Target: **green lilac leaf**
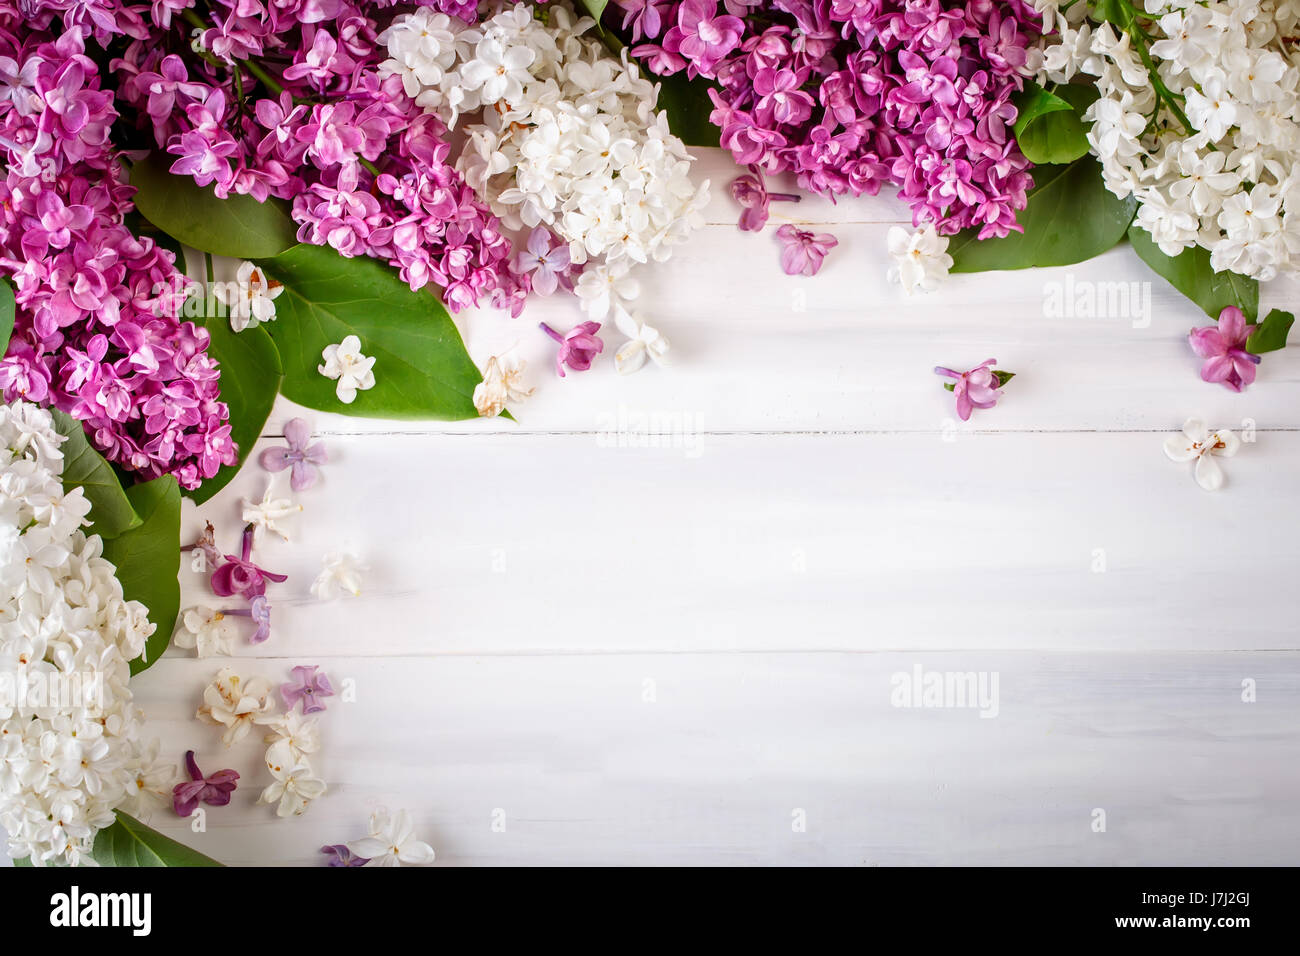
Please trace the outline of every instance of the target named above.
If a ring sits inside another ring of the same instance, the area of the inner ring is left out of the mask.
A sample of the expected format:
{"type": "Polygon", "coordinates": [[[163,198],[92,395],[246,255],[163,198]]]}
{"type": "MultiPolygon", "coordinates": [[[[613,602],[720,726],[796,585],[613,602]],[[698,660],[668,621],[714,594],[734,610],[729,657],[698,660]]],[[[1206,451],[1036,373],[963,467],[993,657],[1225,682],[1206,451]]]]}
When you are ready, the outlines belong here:
{"type": "Polygon", "coordinates": [[[1241,309],[1249,322],[1253,322],[1258,312],[1259,288],[1257,281],[1233,272],[1215,272],[1210,263],[1210,252],[1199,246],[1191,246],[1173,258],[1162,252],[1149,233],[1134,223],[1128,230],[1129,241],[1141,259],[1152,269],[1216,320],[1225,307],[1234,306],[1241,309]]]}
{"type": "Polygon", "coordinates": [[[80,486],[91,505],[89,516],[92,524],[84,529],[87,535],[98,534],[106,540],[116,537],[140,526],[143,520],[136,512],[114,469],[91,444],[85,433],[81,422],[56,409],[52,409],[55,430],[67,439],[61,447],[64,458],[62,481],[65,491],[80,486]]]}
{"type": "Polygon", "coordinates": [[[169,157],[155,152],[131,167],[130,182],[137,190],[134,203],[146,220],[180,243],[211,254],[243,259],[261,258],[275,256],[296,244],[296,227],[284,204],[278,200],[260,202],[248,195],[232,195],[225,199],[218,198],[211,187],[199,187],[191,177],[172,174],[168,170],[169,157]]]}
{"type": "Polygon", "coordinates": [[[148,608],[150,621],[155,625],[155,631],[147,641],[144,655],[130,662],[131,674],[139,673],[157,661],[170,642],[180,610],[180,593],[178,577],[180,562],[180,524],[181,496],[176,480],[170,475],[130,487],[127,491],[133,506],[143,520],[140,526],[104,542],[104,557],[114,564],[126,599],[140,601],[148,608]]]}
{"type": "Polygon", "coordinates": [[[7,279],[0,278],[0,357],[5,354],[13,331],[16,315],[16,306],[14,293],[12,287],[7,279]]]}
{"type": "Polygon", "coordinates": [[[1118,199],[1104,187],[1099,164],[1090,154],[1067,165],[1034,167],[1035,186],[1029,193],[1027,207],[1016,215],[1025,232],[979,241],[976,229],[964,230],[953,237],[948,251],[954,261],[952,272],[972,272],[1066,265],[1090,259],[1111,248],[1122,239],[1136,211],[1136,198],[1118,199]]]}
{"type": "Polygon", "coordinates": [[[1082,115],[1100,94],[1095,86],[1061,85],[1050,91],[1040,89],[1026,99],[1026,111],[1019,116],[1014,127],[1018,145],[1024,155],[1035,164],[1068,164],[1087,154],[1089,147],[1082,115]]]}
{"type": "Polygon", "coordinates": [[[386,265],[368,257],[342,258],[331,248],[303,244],[272,259],[256,260],[268,276],[283,283],[286,289],[276,300],[277,320],[266,327],[278,350],[285,369],[281,392],[291,400],[311,408],[362,417],[453,420],[478,417],[471,396],[481,377],[446,309],[429,290],[413,291],[386,265]],[[358,392],[354,403],[344,404],[336,397],[336,382],[318,373],[324,349],[351,334],[359,337],[363,354],[376,357],[374,388],[358,392]]]}
{"type": "Polygon", "coordinates": [[[234,333],[228,318],[211,298],[204,302],[204,314],[193,318],[194,323],[207,329],[210,337],[208,352],[220,364],[220,400],[228,405],[231,436],[238,449],[239,459],[234,465],[223,466],[216,475],[203,481],[199,488],[181,492],[199,504],[206,502],[229,483],[247,461],[268,419],[285,374],[278,348],[263,324],[234,333]]]}
{"type": "Polygon", "coordinates": [[[710,120],[713,109],[713,103],[707,92],[712,88],[717,89],[716,84],[699,77],[692,79],[687,77],[685,70],[675,74],[664,76],[648,75],[650,80],[659,84],[657,110],[667,113],[670,130],[688,146],[709,147],[720,147],[720,131],[710,120]]]}
{"type": "Polygon", "coordinates": [[[1256,355],[1285,348],[1288,335],[1295,320],[1294,314],[1273,308],[1246,341],[1246,350],[1256,355]]]}
{"type": "Polygon", "coordinates": [[[91,855],[99,865],[117,867],[221,867],[220,863],[156,831],[121,811],[115,811],[116,821],[96,834],[91,855]]]}

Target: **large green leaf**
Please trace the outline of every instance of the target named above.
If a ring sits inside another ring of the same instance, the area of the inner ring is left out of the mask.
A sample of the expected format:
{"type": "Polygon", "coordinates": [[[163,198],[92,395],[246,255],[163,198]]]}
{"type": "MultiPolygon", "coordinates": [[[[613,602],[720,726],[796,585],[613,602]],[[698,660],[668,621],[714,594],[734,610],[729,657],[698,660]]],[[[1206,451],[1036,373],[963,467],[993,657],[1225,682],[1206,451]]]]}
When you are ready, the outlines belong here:
{"type": "Polygon", "coordinates": [[[142,519],[140,526],[104,542],[104,557],[115,565],[126,599],[140,601],[148,608],[150,621],[155,625],[154,634],[149,638],[144,655],[130,662],[131,674],[139,673],[156,662],[170,642],[180,608],[180,593],[178,577],[180,562],[179,544],[181,499],[178,485],[172,476],[164,476],[127,489],[131,503],[142,519]]]}
{"type": "Polygon", "coordinates": [[[296,227],[283,204],[276,199],[261,203],[247,195],[231,195],[225,200],[217,198],[211,187],[199,187],[190,177],[175,175],[168,171],[169,157],[154,152],[131,167],[130,182],[138,190],[133,200],[143,216],[157,228],[184,244],[212,254],[247,259],[275,256],[296,244],[296,227]]]}
{"type": "Polygon", "coordinates": [[[1033,172],[1036,184],[1030,192],[1027,207],[1016,215],[1025,232],[979,241],[975,229],[964,230],[953,238],[948,252],[954,259],[953,272],[972,272],[1066,265],[1090,259],[1113,247],[1123,237],[1136,210],[1136,200],[1132,196],[1119,200],[1103,186],[1100,166],[1092,156],[1085,156],[1068,165],[1036,167],[1033,172]]]}
{"type": "Polygon", "coordinates": [[[603,12],[608,4],[608,0],[581,0],[581,4],[592,17],[599,23],[603,12]]]}
{"type": "Polygon", "coordinates": [[[1208,314],[1217,320],[1223,308],[1233,306],[1240,308],[1249,322],[1253,322],[1258,312],[1259,289],[1257,281],[1232,272],[1216,272],[1211,265],[1209,251],[1199,246],[1192,246],[1176,256],[1171,257],[1162,252],[1148,232],[1134,223],[1128,230],[1129,241],[1141,259],[1208,314]]]}
{"type": "Polygon", "coordinates": [[[67,438],[61,447],[64,458],[62,482],[66,490],[81,486],[91,505],[89,517],[93,523],[86,530],[86,534],[98,534],[107,540],[139,527],[143,521],[136,512],[115,471],[90,443],[80,421],[56,409],[52,411],[56,430],[67,438]]]}
{"type": "Polygon", "coordinates": [[[276,302],[278,319],[267,327],[279,351],[285,370],[282,391],[287,398],[312,408],[358,416],[406,419],[463,419],[477,416],[471,394],[482,377],[468,355],[454,323],[441,303],[428,291],[413,292],[387,265],[367,257],[343,258],[330,248],[303,244],[273,259],[257,260],[268,276],[286,285],[276,302]],[[375,357],[375,387],[358,393],[355,402],[346,405],[336,398],[335,382],[318,373],[324,349],[351,334],[359,337],[363,354],[375,357]]]}
{"type": "Polygon", "coordinates": [[[93,857],[100,866],[127,867],[220,867],[222,864],[152,829],[122,811],[116,811],[116,822],[96,834],[92,852],[93,857]]]}
{"type": "Polygon", "coordinates": [[[1069,85],[1056,86],[1050,92],[1030,82],[1017,100],[1018,107],[1023,106],[1014,127],[1018,146],[1026,157],[1035,164],[1068,164],[1085,155],[1089,149],[1082,115],[1099,94],[1095,86],[1069,85]]]}
{"type": "Polygon", "coordinates": [[[240,460],[234,465],[222,467],[215,476],[204,481],[198,489],[182,492],[200,504],[210,499],[229,482],[246,462],[268,418],[282,382],[284,371],[276,345],[263,325],[236,333],[231,329],[228,318],[209,307],[206,315],[194,318],[195,323],[207,329],[210,336],[209,353],[220,363],[220,399],[229,406],[232,437],[239,450],[240,460]]]}
{"type": "Polygon", "coordinates": [[[1288,334],[1294,323],[1294,314],[1273,308],[1247,340],[1246,349],[1255,354],[1260,354],[1281,349],[1285,347],[1288,334]]]}
{"type": "Polygon", "coordinates": [[[6,279],[0,278],[0,356],[5,355],[15,322],[16,308],[15,299],[12,287],[6,279]]]}

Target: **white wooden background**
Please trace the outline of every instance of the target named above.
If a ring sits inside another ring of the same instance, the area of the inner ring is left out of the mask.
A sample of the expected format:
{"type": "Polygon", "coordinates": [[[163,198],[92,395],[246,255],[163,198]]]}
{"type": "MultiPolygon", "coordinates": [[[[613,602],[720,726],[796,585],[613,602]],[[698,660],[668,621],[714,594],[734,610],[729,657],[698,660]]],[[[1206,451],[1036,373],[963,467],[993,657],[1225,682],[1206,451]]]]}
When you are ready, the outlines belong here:
{"type": "MultiPolygon", "coordinates": [[[[132,685],[169,753],[195,748],[204,768],[232,767],[245,776],[231,806],[209,810],[205,834],[167,812],[150,823],[230,864],[320,864],[319,846],[361,837],[373,807],[409,808],[443,864],[1295,864],[1300,827],[1300,662],[1295,575],[1300,564],[1300,348],[1264,357],[1259,382],[1242,396],[1201,382],[1185,333],[1208,320],[1123,248],[1071,268],[954,277],[936,294],[908,299],[886,281],[885,232],[908,217],[894,198],[778,205],[767,233],[741,234],[726,186],[737,170],[720,151],[699,151],[715,190],[707,227],[646,279],[645,315],[672,337],[677,365],[620,378],[611,367],[617,332],[595,370],[558,380],[539,319],[565,329],[580,319],[572,300],[538,302],[519,320],[483,312],[462,323],[476,362],[516,345],[537,394],[512,410],[520,422],[386,423],[276,407],[265,441],[297,412],[311,420],[333,458],[284,544],[270,538],[258,551],[262,565],[291,575],[271,590],[276,622],[270,643],[240,647],[236,667],[283,681],[292,665],[311,662],[356,687],[356,703],[330,702],[318,765],[331,790],[301,818],[285,821],[254,801],[267,780],[254,738],[225,752],[215,730],[192,719],[203,687],[222,663],[175,649],[132,685]],[[1253,419],[1257,440],[1225,464],[1228,486],[1208,495],[1160,447],[1191,413],[1234,429],[1253,419]],[[891,707],[891,674],[923,669],[998,673],[1000,713],[891,707]],[[1150,281],[1154,321],[1044,318],[1046,283],[1080,281],[1150,281]],[[933,365],[969,367],[991,356],[1018,374],[1000,406],[960,425],[933,365]],[[841,241],[816,279],[783,276],[773,229],[792,218],[834,233],[841,241]],[[308,594],[323,552],[352,549],[372,565],[363,597],[322,605],[308,594]],[[1241,701],[1244,680],[1256,681],[1257,702],[1241,701]],[[1106,811],[1106,832],[1093,832],[1094,809],[1106,811]]],[[[185,535],[212,519],[230,550],[239,534],[239,498],[259,498],[268,476],[254,463],[206,507],[186,506],[185,535]]],[[[202,577],[182,568],[185,604],[214,603],[202,577]]],[[[1264,305],[1295,304],[1298,285],[1272,284],[1264,305]]]]}

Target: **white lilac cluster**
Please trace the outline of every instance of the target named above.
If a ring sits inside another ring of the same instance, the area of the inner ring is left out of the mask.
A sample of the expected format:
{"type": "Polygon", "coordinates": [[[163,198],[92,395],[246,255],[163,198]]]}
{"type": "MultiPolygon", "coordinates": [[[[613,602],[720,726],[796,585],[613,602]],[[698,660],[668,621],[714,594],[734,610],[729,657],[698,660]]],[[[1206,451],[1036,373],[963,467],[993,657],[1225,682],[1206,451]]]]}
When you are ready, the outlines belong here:
{"type": "Polygon", "coordinates": [[[1300,148],[1300,76],[1295,39],[1300,13],[1296,0],[1134,0],[1146,37],[1159,85],[1152,78],[1129,34],[1106,23],[1094,25],[1084,20],[1085,4],[1075,3],[1056,13],[1058,35],[1044,53],[1043,77],[1055,83],[1070,81],[1081,75],[1095,83],[1101,95],[1084,116],[1093,123],[1087,137],[1101,163],[1107,188],[1117,196],[1135,195],[1140,203],[1136,221],[1169,256],[1198,244],[1211,252],[1211,266],[1268,281],[1280,272],[1300,272],[1300,176],[1295,167],[1300,148]]]}
{"type": "Polygon", "coordinates": [[[125,599],[113,565],[102,556],[102,538],[82,532],[91,506],[80,487],[66,493],[60,479],[65,464],[50,412],[24,402],[0,406],[0,820],[9,834],[8,854],[43,865],[93,863],[90,853],[96,831],[113,823],[115,807],[137,814],[166,803],[176,772],[175,765],[158,762],[157,745],[140,743],[142,719],[128,687],[129,661],[141,655],[153,628],[143,604],[125,599]]]}
{"type": "MultiPolygon", "coordinates": [[[[460,130],[466,142],[457,163],[468,181],[510,229],[545,227],[559,237],[562,268],[583,271],[574,288],[589,316],[598,321],[611,314],[629,336],[639,329],[626,310],[639,289],[629,273],[635,265],[662,260],[700,224],[709,184],[693,185],[689,175],[692,160],[683,143],[669,132],[666,113],[654,111],[658,91],[626,57],[614,59],[597,38],[585,36],[596,24],[556,1],[539,8],[526,4],[502,4],[495,14],[474,26],[426,7],[396,19],[384,36],[390,57],[382,69],[402,77],[406,92],[423,108],[460,130]]],[[[533,278],[535,291],[554,290],[553,277],[533,278]]]]}

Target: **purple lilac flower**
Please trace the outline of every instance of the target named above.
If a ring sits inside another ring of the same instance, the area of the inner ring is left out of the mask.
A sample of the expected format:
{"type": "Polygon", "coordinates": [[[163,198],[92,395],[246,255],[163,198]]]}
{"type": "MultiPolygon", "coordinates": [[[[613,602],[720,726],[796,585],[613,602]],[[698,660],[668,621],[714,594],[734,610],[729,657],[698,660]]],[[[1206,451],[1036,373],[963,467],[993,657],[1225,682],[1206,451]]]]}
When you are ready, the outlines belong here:
{"type": "Polygon", "coordinates": [[[1203,381],[1221,384],[1232,391],[1239,392],[1255,381],[1260,357],[1245,350],[1246,342],[1255,329],[1254,325],[1247,323],[1241,310],[1233,305],[1221,310],[1217,326],[1194,328],[1189,335],[1190,343],[1197,355],[1205,359],[1201,371],[1203,381]]]}
{"type": "Polygon", "coordinates": [[[284,424],[284,435],[287,445],[264,449],[259,457],[260,464],[266,471],[279,472],[290,468],[290,484],[293,491],[300,492],[311,487],[318,478],[318,467],[326,463],[328,459],[327,453],[322,443],[310,444],[311,428],[303,418],[294,418],[284,424]]]}
{"type": "Polygon", "coordinates": [[[220,564],[223,557],[215,542],[215,528],[211,522],[207,520],[203,531],[194,543],[181,548],[181,553],[190,553],[196,550],[201,551],[207,564],[214,568],[220,564]]]}
{"type": "Polygon", "coordinates": [[[738,224],[741,231],[761,231],[769,217],[769,204],[774,201],[800,201],[800,195],[785,193],[768,193],[761,167],[751,165],[749,174],[743,174],[732,181],[730,188],[733,198],[744,208],[738,224]]]}
{"type": "MultiPolygon", "coordinates": [[[[131,43],[110,65],[122,78],[116,93],[161,148],[174,156],[173,171],[212,185],[218,195],[241,194],[289,201],[300,241],[329,246],[345,256],[369,256],[391,263],[413,290],[436,284],[447,307],[458,311],[486,300],[517,315],[530,289],[528,279],[513,270],[511,244],[499,222],[449,162],[451,149],[445,124],[403,95],[401,76],[381,77],[379,66],[388,56],[378,37],[390,18],[358,0],[316,0],[263,4],[222,1],[193,12],[209,24],[200,41],[216,57],[239,67],[239,84],[227,65],[174,50],[188,46],[191,23],[144,30],[150,42],[131,43]]],[[[470,20],[478,18],[474,0],[433,0],[438,10],[470,20]]],[[[183,10],[182,0],[165,0],[183,10]]]]}
{"type": "Polygon", "coordinates": [[[173,791],[173,806],[176,813],[184,818],[190,816],[201,802],[215,807],[228,805],[240,775],[235,770],[225,769],[206,776],[202,773],[195,760],[195,751],[186,751],[184,762],[190,780],[176,785],[173,791]]]}
{"type": "Polygon", "coordinates": [[[633,30],[632,55],[658,75],[685,72],[715,81],[713,121],[737,162],[769,173],[794,172],[801,187],[824,195],[875,194],[886,181],[895,184],[912,209],[915,224],[932,221],[942,235],[973,227],[982,238],[1017,231],[1016,211],[1025,207],[1032,178],[1010,130],[1017,114],[1012,98],[1022,87],[1032,45],[1041,32],[1041,16],[1024,1],[943,3],[938,0],[835,0],[727,1],[723,17],[712,0],[672,0],[649,7],[643,0],[620,0],[624,19],[633,30]]]}
{"type": "Polygon", "coordinates": [[[696,64],[695,69],[706,73],[737,46],[744,29],[744,23],[737,17],[729,15],[718,15],[716,0],[685,0],[678,9],[675,25],[670,28],[664,38],[664,46],[669,52],[676,53],[696,64]]]}
{"type": "Polygon", "coordinates": [[[570,253],[567,243],[557,240],[553,243],[553,236],[546,228],[539,226],[530,233],[525,249],[516,253],[515,270],[522,275],[528,275],[532,290],[544,296],[552,295],[560,285],[569,281],[570,253]]]}
{"type": "Polygon", "coordinates": [[[254,526],[250,525],[244,529],[241,556],[225,555],[224,560],[212,573],[210,587],[216,596],[227,597],[238,594],[250,602],[259,596],[264,595],[267,582],[282,582],[288,579],[286,575],[269,572],[257,566],[250,560],[254,537],[254,526]]]}
{"type": "Polygon", "coordinates": [[[280,689],[287,709],[291,710],[301,699],[303,715],[324,711],[327,707],[321,698],[335,695],[327,675],[320,673],[317,666],[297,665],[291,671],[295,679],[282,685],[280,689]]]}
{"type": "Polygon", "coordinates": [[[255,596],[250,600],[248,608],[232,609],[222,612],[228,616],[249,617],[256,626],[254,632],[248,639],[250,644],[260,644],[269,639],[271,623],[271,608],[268,600],[264,594],[255,596]]]}
{"type": "Polygon", "coordinates": [[[576,326],[566,334],[562,335],[544,323],[539,323],[540,328],[549,336],[560,344],[556,359],[557,372],[561,377],[565,376],[565,365],[575,371],[584,371],[589,369],[595,356],[603,350],[603,341],[595,334],[601,327],[599,322],[587,321],[576,326]]]}
{"type": "MultiPolygon", "coordinates": [[[[22,398],[53,405],[81,421],[89,439],[110,461],[147,479],[171,472],[183,487],[192,488],[238,458],[227,423],[228,409],[219,399],[219,369],[207,352],[208,332],[178,319],[185,286],[171,253],[126,228],[133,190],[121,179],[121,159],[108,135],[119,119],[112,92],[101,88],[103,73],[84,51],[91,36],[102,46],[119,34],[139,44],[150,33],[138,7],[99,3],[45,5],[30,10],[0,5],[0,88],[0,151],[5,169],[0,184],[0,272],[14,285],[17,315],[7,354],[0,361],[0,388],[6,401],[22,398]]],[[[190,83],[182,66],[159,53],[142,79],[140,111],[201,113],[208,87],[190,83]]],[[[193,131],[208,143],[213,134],[205,124],[193,131]]]]}
{"type": "Polygon", "coordinates": [[[934,372],[939,375],[954,379],[952,389],[955,395],[958,415],[962,421],[968,421],[974,408],[986,409],[994,407],[1001,394],[999,390],[1000,380],[993,367],[996,363],[996,359],[989,359],[967,372],[959,372],[943,367],[935,367],[934,372]]]}
{"type": "Polygon", "coordinates": [[[321,852],[331,855],[327,865],[331,867],[361,867],[369,863],[369,859],[356,856],[345,844],[321,846],[321,852]]]}
{"type": "Polygon", "coordinates": [[[782,246],[781,257],[781,265],[787,275],[796,275],[813,276],[818,273],[829,251],[837,245],[838,241],[833,235],[802,230],[790,224],[782,225],[775,233],[782,246]]]}
{"type": "Polygon", "coordinates": [[[617,5],[625,11],[622,27],[625,31],[630,31],[633,42],[640,40],[644,36],[655,37],[659,35],[662,29],[663,17],[663,10],[671,5],[667,0],[616,0],[617,5]]]}

